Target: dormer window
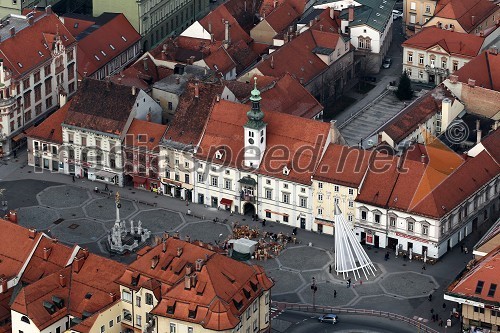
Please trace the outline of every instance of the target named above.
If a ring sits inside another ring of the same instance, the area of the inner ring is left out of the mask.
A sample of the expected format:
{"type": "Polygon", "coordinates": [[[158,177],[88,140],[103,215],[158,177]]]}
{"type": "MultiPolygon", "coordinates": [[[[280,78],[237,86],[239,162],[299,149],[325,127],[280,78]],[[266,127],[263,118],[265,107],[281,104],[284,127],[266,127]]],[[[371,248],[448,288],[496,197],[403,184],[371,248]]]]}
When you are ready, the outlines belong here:
{"type": "Polygon", "coordinates": [[[286,166],[284,166],[283,171],[283,175],[288,176],[290,172],[290,169],[286,166]]]}
{"type": "Polygon", "coordinates": [[[222,159],[223,155],[223,153],[219,150],[217,151],[216,151],[215,155],[216,159],[222,159]]]}

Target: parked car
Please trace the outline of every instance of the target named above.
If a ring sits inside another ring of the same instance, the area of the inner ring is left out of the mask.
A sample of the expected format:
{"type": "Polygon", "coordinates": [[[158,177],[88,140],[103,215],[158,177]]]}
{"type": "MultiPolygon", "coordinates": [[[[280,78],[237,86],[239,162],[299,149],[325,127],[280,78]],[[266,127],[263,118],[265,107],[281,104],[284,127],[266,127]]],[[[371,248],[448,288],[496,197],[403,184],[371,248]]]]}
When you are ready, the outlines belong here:
{"type": "Polygon", "coordinates": [[[401,18],[403,17],[403,13],[402,12],[397,10],[393,10],[392,12],[393,18],[393,20],[398,20],[396,19],[401,18]]]}
{"type": "Polygon", "coordinates": [[[386,58],[383,60],[382,67],[386,69],[390,67],[392,63],[392,62],[391,58],[386,58]]]}
{"type": "Polygon", "coordinates": [[[337,315],[335,314],[327,314],[323,315],[322,314],[319,318],[318,316],[318,321],[322,323],[329,323],[334,324],[338,323],[339,320],[337,315]]]}

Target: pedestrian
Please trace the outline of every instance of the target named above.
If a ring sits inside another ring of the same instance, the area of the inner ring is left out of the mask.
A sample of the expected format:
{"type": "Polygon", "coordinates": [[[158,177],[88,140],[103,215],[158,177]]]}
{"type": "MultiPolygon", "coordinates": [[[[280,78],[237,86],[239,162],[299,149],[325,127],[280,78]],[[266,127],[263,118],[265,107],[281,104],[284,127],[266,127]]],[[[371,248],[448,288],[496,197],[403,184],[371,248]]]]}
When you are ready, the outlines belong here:
{"type": "Polygon", "coordinates": [[[14,149],[13,154],[14,154],[14,158],[17,158],[17,149],[14,149]]]}
{"type": "Polygon", "coordinates": [[[425,262],[422,267],[423,272],[425,269],[426,271],[426,267],[425,262]]]}
{"type": "Polygon", "coordinates": [[[348,287],[347,285],[348,289],[351,285],[351,278],[349,278],[347,279],[348,287]]]}
{"type": "Polygon", "coordinates": [[[389,257],[389,253],[388,251],[385,255],[385,261],[388,261],[389,257]]]}
{"type": "Polygon", "coordinates": [[[73,174],[72,178],[72,182],[75,183],[75,177],[73,174]]]}
{"type": "Polygon", "coordinates": [[[465,245],[464,247],[464,253],[467,254],[468,254],[468,249],[465,245]]]}
{"type": "Polygon", "coordinates": [[[329,272],[331,275],[332,271],[332,267],[330,263],[329,268],[329,272]]]}
{"type": "Polygon", "coordinates": [[[334,290],[334,297],[335,299],[337,295],[337,291],[335,290],[334,290]]]}
{"type": "Polygon", "coordinates": [[[446,303],[442,303],[444,304],[442,306],[444,310],[446,307],[446,303]]]}
{"type": "Polygon", "coordinates": [[[432,316],[434,314],[434,310],[432,307],[430,311],[431,313],[432,316]]]}
{"type": "Polygon", "coordinates": [[[443,321],[441,317],[439,320],[439,326],[442,327],[443,325],[443,321]]]}
{"type": "Polygon", "coordinates": [[[432,294],[429,294],[428,299],[430,301],[432,301],[432,294]]]}
{"type": "Polygon", "coordinates": [[[109,191],[108,184],[105,184],[105,189],[103,190],[108,191],[109,191]]]}
{"type": "Polygon", "coordinates": [[[262,227],[265,227],[266,221],[266,219],[263,219],[262,225],[264,226],[262,227]]]}
{"type": "Polygon", "coordinates": [[[465,245],[461,244],[461,253],[465,252],[464,251],[464,246],[465,245]]]}
{"type": "Polygon", "coordinates": [[[406,254],[407,253],[403,254],[403,257],[404,261],[407,261],[407,257],[406,254]]]}

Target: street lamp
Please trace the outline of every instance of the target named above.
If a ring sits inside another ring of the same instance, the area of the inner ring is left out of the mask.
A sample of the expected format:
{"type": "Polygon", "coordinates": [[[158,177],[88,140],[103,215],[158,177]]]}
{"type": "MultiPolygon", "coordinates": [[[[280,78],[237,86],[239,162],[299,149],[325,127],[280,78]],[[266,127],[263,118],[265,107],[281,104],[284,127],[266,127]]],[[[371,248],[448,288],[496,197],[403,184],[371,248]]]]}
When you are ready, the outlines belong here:
{"type": "Polygon", "coordinates": [[[315,296],[317,289],[317,287],[315,277],[312,277],[312,280],[311,289],[313,293],[313,309],[315,309],[315,296]]]}

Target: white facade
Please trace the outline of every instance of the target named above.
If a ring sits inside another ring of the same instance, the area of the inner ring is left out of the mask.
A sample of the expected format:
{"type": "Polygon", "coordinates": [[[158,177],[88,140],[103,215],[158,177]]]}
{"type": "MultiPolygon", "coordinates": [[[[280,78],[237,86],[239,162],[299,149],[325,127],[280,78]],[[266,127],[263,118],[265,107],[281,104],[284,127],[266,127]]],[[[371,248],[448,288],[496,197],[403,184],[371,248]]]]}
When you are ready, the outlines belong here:
{"type": "Polygon", "coordinates": [[[64,332],[69,326],[69,317],[64,317],[54,323],[43,329],[39,329],[30,319],[23,314],[15,311],[11,310],[12,330],[14,332],[44,333],[50,333],[54,332],[58,329],[59,332],[64,332]]]}

